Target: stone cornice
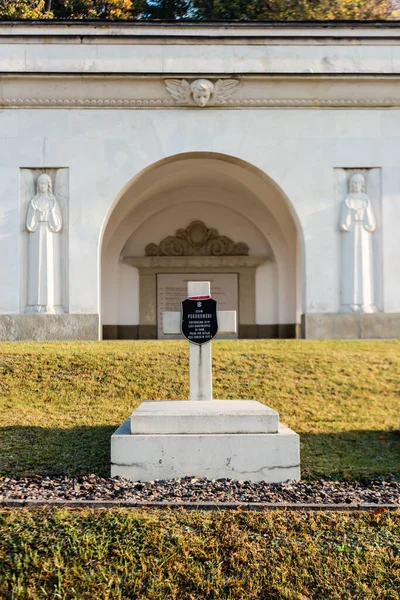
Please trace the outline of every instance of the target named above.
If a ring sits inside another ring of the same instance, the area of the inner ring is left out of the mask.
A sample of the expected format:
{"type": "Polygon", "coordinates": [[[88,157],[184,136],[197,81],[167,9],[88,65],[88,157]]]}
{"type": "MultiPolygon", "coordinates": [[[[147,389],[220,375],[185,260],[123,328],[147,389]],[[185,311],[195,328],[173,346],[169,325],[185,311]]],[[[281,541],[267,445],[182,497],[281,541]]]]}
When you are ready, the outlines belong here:
{"type": "Polygon", "coordinates": [[[155,36],[162,38],[173,37],[199,39],[200,43],[204,43],[204,38],[226,39],[241,38],[247,43],[250,38],[270,38],[277,37],[289,39],[293,37],[331,39],[332,37],[343,40],[369,38],[395,37],[400,26],[400,21],[351,21],[273,22],[190,22],[186,21],[168,22],[134,21],[129,22],[79,21],[34,20],[36,21],[0,21],[0,39],[6,36],[24,42],[23,38],[34,38],[38,36],[55,37],[75,37],[77,42],[84,43],[82,36],[96,38],[109,37],[109,43],[119,44],[121,37],[129,38],[155,36]]]}
{"type": "Polygon", "coordinates": [[[340,28],[331,24],[302,26],[298,24],[250,24],[243,26],[220,24],[178,24],[100,23],[85,25],[81,23],[68,22],[56,24],[16,23],[3,23],[0,27],[0,73],[27,73],[123,74],[162,74],[166,77],[179,77],[186,73],[200,77],[207,71],[215,76],[232,78],[241,74],[308,73],[335,74],[400,74],[400,40],[398,24],[342,24],[340,28]]]}
{"type": "MultiPolygon", "coordinates": [[[[41,100],[24,98],[0,101],[0,109],[11,108],[60,109],[64,108],[71,109],[137,109],[182,108],[172,101],[140,100],[119,99],[103,100],[94,99],[80,100],[49,99],[41,100]]],[[[209,107],[214,109],[257,108],[361,108],[400,108],[400,98],[391,98],[379,100],[366,100],[362,99],[356,100],[347,98],[331,100],[310,100],[298,98],[290,99],[269,99],[258,98],[239,101],[228,101],[217,106],[209,107]]]]}
{"type": "MultiPolygon", "coordinates": [[[[271,108],[400,108],[400,75],[385,76],[320,75],[312,74],[302,75],[279,75],[237,76],[238,85],[228,98],[201,107],[196,105],[191,97],[187,102],[180,102],[167,91],[166,82],[169,78],[155,75],[142,77],[131,75],[42,75],[2,74],[0,78],[0,108],[75,109],[166,109],[185,110],[189,107],[193,110],[209,110],[271,108]]],[[[201,75],[214,83],[225,78],[208,75],[201,75]]],[[[189,84],[199,77],[187,75],[183,77],[189,84]]]]}
{"type": "Polygon", "coordinates": [[[154,256],[136,257],[124,256],[120,261],[140,269],[167,268],[233,268],[255,268],[263,264],[267,261],[272,260],[272,256],[154,256]]]}

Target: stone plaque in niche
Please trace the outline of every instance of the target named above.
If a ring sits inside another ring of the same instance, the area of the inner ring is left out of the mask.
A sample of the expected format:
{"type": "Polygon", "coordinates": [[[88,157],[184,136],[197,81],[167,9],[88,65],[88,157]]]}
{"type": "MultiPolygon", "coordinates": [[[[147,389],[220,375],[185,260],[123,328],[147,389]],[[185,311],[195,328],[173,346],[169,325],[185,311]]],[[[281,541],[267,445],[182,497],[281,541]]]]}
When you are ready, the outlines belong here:
{"type": "MultiPolygon", "coordinates": [[[[181,335],[173,336],[163,334],[163,327],[162,318],[163,312],[172,311],[181,311],[181,300],[187,296],[187,285],[189,281],[210,281],[211,287],[211,296],[218,302],[218,311],[231,310],[238,311],[238,275],[235,273],[222,274],[224,273],[198,273],[194,274],[157,274],[157,329],[158,339],[182,339],[181,335]]],[[[218,334],[216,339],[236,339],[239,335],[237,334],[218,334]]]]}

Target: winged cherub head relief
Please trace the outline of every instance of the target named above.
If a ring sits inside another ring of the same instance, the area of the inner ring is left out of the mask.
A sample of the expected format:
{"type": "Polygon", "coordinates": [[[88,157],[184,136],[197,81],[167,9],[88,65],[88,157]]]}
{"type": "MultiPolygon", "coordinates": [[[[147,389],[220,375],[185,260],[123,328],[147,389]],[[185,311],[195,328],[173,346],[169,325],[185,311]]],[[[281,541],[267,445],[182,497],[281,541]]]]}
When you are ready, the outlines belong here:
{"type": "Polygon", "coordinates": [[[214,91],[214,84],[210,81],[206,79],[197,79],[190,84],[190,88],[192,93],[193,99],[198,106],[203,107],[207,104],[211,96],[214,91]]]}
{"type": "Polygon", "coordinates": [[[186,105],[194,103],[200,107],[205,107],[209,102],[214,105],[222,104],[231,96],[240,81],[232,79],[218,80],[214,83],[207,79],[202,78],[194,80],[190,84],[187,80],[171,79],[165,80],[166,89],[172,96],[176,100],[177,104],[186,105]]]}

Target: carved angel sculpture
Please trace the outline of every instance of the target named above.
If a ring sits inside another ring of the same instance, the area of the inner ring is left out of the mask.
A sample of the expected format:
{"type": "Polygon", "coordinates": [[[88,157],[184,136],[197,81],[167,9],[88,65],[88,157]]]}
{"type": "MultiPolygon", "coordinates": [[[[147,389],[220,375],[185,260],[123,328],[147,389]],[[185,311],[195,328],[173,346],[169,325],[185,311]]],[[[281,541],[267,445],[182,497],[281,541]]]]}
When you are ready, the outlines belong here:
{"type": "Polygon", "coordinates": [[[371,202],[365,191],[365,178],[360,172],[351,176],[349,183],[349,193],[343,201],[340,222],[340,230],[342,234],[342,301],[341,312],[355,312],[370,313],[377,311],[374,302],[373,251],[371,234],[376,230],[376,221],[371,202]]]}
{"type": "Polygon", "coordinates": [[[239,83],[239,80],[229,79],[226,80],[218,79],[215,84],[207,79],[197,79],[190,83],[184,79],[170,79],[165,81],[166,88],[179,105],[191,104],[193,99],[194,103],[201,107],[205,107],[211,99],[211,104],[217,105],[221,104],[230,97],[239,83]]]}
{"type": "Polygon", "coordinates": [[[36,313],[62,313],[63,309],[61,305],[60,245],[59,233],[62,229],[62,218],[60,206],[52,191],[52,181],[48,174],[41,174],[37,180],[37,192],[29,204],[26,219],[26,228],[29,234],[28,281],[28,305],[25,312],[36,313]]]}

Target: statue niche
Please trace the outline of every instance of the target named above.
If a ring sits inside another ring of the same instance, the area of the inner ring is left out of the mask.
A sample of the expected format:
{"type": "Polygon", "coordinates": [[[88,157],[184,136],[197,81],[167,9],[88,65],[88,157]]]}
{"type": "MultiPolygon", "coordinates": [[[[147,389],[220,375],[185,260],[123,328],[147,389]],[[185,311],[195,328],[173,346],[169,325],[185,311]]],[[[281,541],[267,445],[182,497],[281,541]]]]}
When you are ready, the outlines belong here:
{"type": "Polygon", "coordinates": [[[249,248],[246,244],[242,242],[236,243],[231,239],[225,236],[221,236],[217,230],[213,228],[209,229],[202,221],[192,221],[186,229],[178,229],[174,236],[169,236],[163,239],[159,244],[151,243],[146,246],[145,251],[146,256],[248,256],[249,248]]]}
{"type": "Polygon", "coordinates": [[[349,193],[343,202],[340,221],[340,230],[342,234],[342,297],[341,312],[350,312],[369,313],[376,312],[374,297],[374,284],[372,234],[376,228],[376,221],[371,202],[365,190],[365,178],[360,172],[351,176],[349,182],[349,193]]]}
{"type": "Polygon", "coordinates": [[[60,206],[52,191],[52,182],[50,176],[45,173],[38,177],[36,187],[36,194],[29,204],[26,220],[26,228],[29,233],[28,252],[28,305],[26,309],[27,313],[53,314],[64,312],[62,305],[61,292],[61,278],[60,233],[62,229],[62,218],[60,206]]]}

